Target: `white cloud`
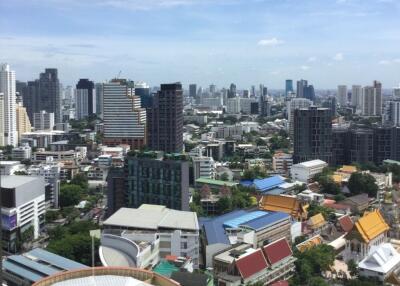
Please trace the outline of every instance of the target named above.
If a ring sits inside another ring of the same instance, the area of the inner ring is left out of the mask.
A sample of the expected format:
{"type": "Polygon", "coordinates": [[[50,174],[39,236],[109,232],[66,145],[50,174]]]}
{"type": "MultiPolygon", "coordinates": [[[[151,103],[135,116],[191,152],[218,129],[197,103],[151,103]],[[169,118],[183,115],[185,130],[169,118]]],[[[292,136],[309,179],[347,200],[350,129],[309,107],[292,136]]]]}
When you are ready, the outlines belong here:
{"type": "Polygon", "coordinates": [[[305,71],[310,69],[310,67],[306,65],[304,65],[300,67],[301,69],[305,71]]]}
{"type": "Polygon", "coordinates": [[[318,59],[314,56],[310,56],[312,57],[309,57],[307,61],[310,62],[314,62],[318,59]]]}
{"type": "Polygon", "coordinates": [[[333,60],[338,61],[343,61],[344,58],[343,53],[337,53],[333,58],[333,60]]]}
{"type": "Polygon", "coordinates": [[[383,65],[389,65],[391,62],[388,60],[382,60],[378,62],[380,63],[378,64],[383,65]]]}
{"type": "Polygon", "coordinates": [[[275,37],[272,37],[274,38],[260,40],[258,43],[258,45],[263,46],[275,46],[280,45],[284,43],[284,41],[280,40],[275,37]]]}
{"type": "Polygon", "coordinates": [[[400,58],[398,58],[396,59],[392,60],[396,63],[400,63],[400,58]]]}

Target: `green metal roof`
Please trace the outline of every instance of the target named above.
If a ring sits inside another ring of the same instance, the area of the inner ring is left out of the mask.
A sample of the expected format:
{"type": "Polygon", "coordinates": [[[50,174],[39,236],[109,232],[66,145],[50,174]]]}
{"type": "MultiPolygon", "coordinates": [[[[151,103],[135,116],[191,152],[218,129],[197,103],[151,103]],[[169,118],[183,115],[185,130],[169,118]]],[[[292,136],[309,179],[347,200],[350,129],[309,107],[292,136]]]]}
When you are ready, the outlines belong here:
{"type": "Polygon", "coordinates": [[[227,181],[217,180],[205,178],[198,178],[196,181],[196,183],[199,183],[213,185],[223,186],[232,187],[238,185],[238,183],[236,182],[227,181]]]}
{"type": "Polygon", "coordinates": [[[153,270],[154,272],[167,277],[171,277],[172,273],[179,270],[180,269],[173,264],[167,261],[161,261],[153,270]]]}

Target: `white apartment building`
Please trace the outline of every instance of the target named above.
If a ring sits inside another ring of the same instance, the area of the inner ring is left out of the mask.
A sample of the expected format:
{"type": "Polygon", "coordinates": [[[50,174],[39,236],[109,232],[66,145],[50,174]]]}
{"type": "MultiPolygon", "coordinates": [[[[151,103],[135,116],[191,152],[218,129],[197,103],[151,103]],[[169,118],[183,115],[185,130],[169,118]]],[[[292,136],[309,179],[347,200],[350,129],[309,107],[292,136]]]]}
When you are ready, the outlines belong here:
{"type": "Polygon", "coordinates": [[[380,83],[378,82],[374,82],[374,86],[367,86],[363,88],[362,99],[362,115],[365,116],[380,116],[382,113],[382,88],[380,83]]]}
{"type": "MultiPolygon", "coordinates": [[[[117,262],[122,264],[113,266],[132,266],[141,265],[142,261],[137,262],[137,257],[144,258],[140,251],[145,251],[146,245],[150,244],[155,249],[159,248],[158,255],[161,259],[168,255],[174,255],[180,257],[191,257],[195,268],[199,267],[199,226],[196,212],[180,211],[166,208],[165,206],[143,204],[138,209],[130,208],[121,208],[110,217],[103,223],[103,232],[102,237],[112,235],[116,243],[112,244],[108,243],[106,251],[100,250],[100,256],[107,260],[107,252],[109,257],[124,256],[128,256],[128,259],[122,259],[117,262]],[[136,245],[136,251],[128,253],[122,246],[129,244],[131,246],[136,245]]],[[[144,255],[150,260],[156,260],[153,254],[144,255]]]]}
{"type": "Polygon", "coordinates": [[[47,157],[46,162],[38,165],[32,165],[27,169],[28,175],[38,177],[42,177],[49,186],[46,186],[49,195],[46,199],[46,203],[47,207],[59,208],[60,177],[61,163],[54,161],[52,157],[47,157]]]}
{"type": "Polygon", "coordinates": [[[2,224],[3,232],[3,243],[6,249],[11,252],[14,252],[18,249],[16,244],[18,233],[22,233],[33,227],[33,238],[38,239],[41,228],[44,226],[45,206],[45,184],[43,178],[37,177],[14,175],[1,177],[2,206],[1,210],[3,225],[2,224]]]}
{"type": "Polygon", "coordinates": [[[291,169],[291,176],[293,180],[298,180],[302,182],[306,183],[317,174],[321,173],[324,168],[328,166],[329,165],[325,162],[317,159],[318,160],[314,160],[308,161],[293,165],[291,169]]]}
{"type": "Polygon", "coordinates": [[[227,101],[227,105],[226,110],[228,114],[239,114],[241,110],[241,98],[239,97],[235,97],[233,98],[229,98],[227,101]]]}
{"type": "Polygon", "coordinates": [[[17,146],[18,142],[17,124],[16,111],[16,82],[15,72],[11,70],[9,64],[2,64],[0,68],[0,92],[3,96],[2,109],[0,114],[2,117],[0,121],[2,121],[4,135],[4,145],[8,145],[17,146]]]}
{"type": "Polygon", "coordinates": [[[339,104],[339,106],[344,107],[347,105],[347,86],[345,85],[339,85],[337,89],[337,100],[339,104]]]}
{"type": "Polygon", "coordinates": [[[193,167],[193,173],[194,181],[201,177],[206,178],[214,179],[215,177],[215,162],[212,157],[206,157],[200,156],[202,157],[192,157],[193,167]]]}
{"type": "Polygon", "coordinates": [[[55,120],[54,113],[50,113],[44,110],[41,111],[37,113],[34,113],[33,118],[34,116],[33,124],[35,128],[35,130],[53,130],[55,125],[55,120]]]}
{"type": "Polygon", "coordinates": [[[20,160],[18,161],[26,160],[30,160],[32,155],[32,148],[27,144],[23,144],[22,146],[13,148],[12,151],[12,156],[13,160],[20,160]]]}

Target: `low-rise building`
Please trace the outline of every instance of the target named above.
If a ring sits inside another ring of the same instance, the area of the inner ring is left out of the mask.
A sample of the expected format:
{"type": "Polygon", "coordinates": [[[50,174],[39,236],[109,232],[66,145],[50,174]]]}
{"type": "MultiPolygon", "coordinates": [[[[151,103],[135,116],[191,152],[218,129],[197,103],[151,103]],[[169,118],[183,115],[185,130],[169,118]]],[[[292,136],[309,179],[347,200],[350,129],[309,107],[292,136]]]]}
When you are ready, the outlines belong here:
{"type": "Polygon", "coordinates": [[[281,152],[276,152],[278,153],[275,153],[272,159],[272,167],[275,172],[278,173],[282,174],[289,175],[291,168],[293,164],[293,156],[294,155],[281,152]]]}
{"type": "Polygon", "coordinates": [[[308,204],[303,203],[299,200],[294,197],[281,195],[263,195],[260,204],[260,209],[267,211],[277,211],[286,213],[290,215],[293,219],[298,221],[302,221],[307,219],[307,212],[308,204]]]}
{"type": "Polygon", "coordinates": [[[130,208],[121,208],[110,217],[103,223],[102,246],[99,250],[103,265],[112,266],[124,266],[143,267],[150,265],[154,265],[160,258],[164,258],[168,255],[174,255],[180,257],[191,257],[195,268],[199,267],[199,226],[196,213],[192,212],[169,209],[164,206],[143,204],[138,209],[130,208]]]}
{"type": "Polygon", "coordinates": [[[364,193],[346,198],[345,200],[340,202],[341,204],[348,205],[353,213],[361,213],[367,209],[369,205],[370,201],[368,194],[364,193]]]}
{"type": "Polygon", "coordinates": [[[193,181],[195,181],[199,178],[203,178],[214,179],[215,177],[215,162],[212,157],[207,157],[202,156],[198,157],[192,157],[193,169],[193,181]]]}
{"type": "Polygon", "coordinates": [[[218,285],[234,286],[254,284],[255,283],[261,283],[264,285],[269,285],[274,282],[281,280],[286,280],[291,277],[295,269],[294,263],[296,259],[292,256],[292,251],[286,239],[283,238],[259,248],[255,249],[246,244],[241,245],[219,254],[215,256],[213,266],[215,277],[218,281],[218,285]]]}
{"type": "Polygon", "coordinates": [[[311,179],[317,174],[321,173],[324,168],[328,166],[329,165],[325,162],[321,160],[310,160],[312,161],[308,161],[296,164],[291,167],[291,176],[293,180],[298,180],[302,182],[306,183],[311,179]]]}
{"type": "Polygon", "coordinates": [[[243,180],[239,181],[242,186],[253,188],[258,192],[265,194],[274,189],[277,188],[285,183],[285,181],[283,177],[279,176],[271,176],[273,177],[268,177],[263,179],[243,180]]]}
{"type": "Polygon", "coordinates": [[[32,155],[32,148],[27,144],[23,144],[22,146],[16,147],[12,149],[12,156],[13,160],[20,160],[18,161],[26,160],[30,160],[32,155]]]}
{"type": "Polygon", "coordinates": [[[44,226],[45,204],[45,187],[44,178],[27,176],[13,175],[9,176],[1,176],[1,196],[2,206],[1,208],[3,233],[2,238],[2,247],[9,252],[15,252],[18,250],[17,241],[21,239],[22,234],[26,232],[32,232],[32,239],[38,239],[41,228],[44,226]]]}
{"type": "Polygon", "coordinates": [[[1,159],[0,164],[0,175],[13,175],[15,172],[24,170],[25,168],[25,166],[18,161],[2,161],[1,159]]]}
{"type": "Polygon", "coordinates": [[[32,160],[36,162],[46,162],[47,158],[48,157],[52,157],[54,161],[74,161],[77,157],[76,152],[72,150],[64,151],[48,151],[40,150],[36,152],[34,152],[32,160]]]}
{"type": "Polygon", "coordinates": [[[89,267],[45,250],[40,248],[36,248],[34,249],[19,255],[13,255],[6,257],[3,263],[3,279],[10,285],[17,285],[28,286],[49,276],[72,270],[85,269],[89,268],[89,267]]]}
{"type": "Polygon", "coordinates": [[[389,243],[384,243],[378,246],[373,246],[370,250],[367,257],[360,261],[358,265],[359,271],[359,275],[368,279],[376,279],[383,283],[392,273],[400,267],[400,255],[393,246],[389,243]]]}

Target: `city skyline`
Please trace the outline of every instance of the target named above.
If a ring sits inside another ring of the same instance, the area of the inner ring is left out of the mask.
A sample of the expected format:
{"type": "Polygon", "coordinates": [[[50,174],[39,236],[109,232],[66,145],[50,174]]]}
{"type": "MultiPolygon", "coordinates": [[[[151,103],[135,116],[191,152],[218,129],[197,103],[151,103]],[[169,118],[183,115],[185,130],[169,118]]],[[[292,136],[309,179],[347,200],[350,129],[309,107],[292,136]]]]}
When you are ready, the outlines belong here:
{"type": "Polygon", "coordinates": [[[185,88],[192,82],[204,87],[213,82],[219,87],[228,86],[232,81],[243,89],[261,83],[273,89],[283,89],[285,79],[298,80],[305,77],[316,89],[333,88],[340,84],[370,85],[374,79],[381,81],[385,89],[399,85],[396,72],[400,66],[400,54],[396,49],[400,45],[399,18],[400,2],[388,0],[351,0],[323,1],[309,0],[300,2],[291,0],[280,1],[242,0],[204,1],[190,0],[154,0],[150,1],[118,0],[67,1],[63,0],[23,1],[1,1],[0,6],[2,12],[0,46],[1,62],[8,62],[16,72],[18,80],[33,80],[45,67],[58,68],[61,83],[74,86],[81,77],[100,82],[113,78],[121,71],[121,77],[146,81],[152,86],[167,82],[182,82],[185,88]]]}

